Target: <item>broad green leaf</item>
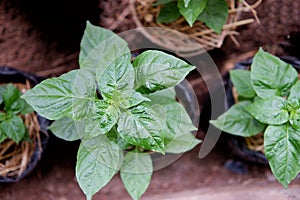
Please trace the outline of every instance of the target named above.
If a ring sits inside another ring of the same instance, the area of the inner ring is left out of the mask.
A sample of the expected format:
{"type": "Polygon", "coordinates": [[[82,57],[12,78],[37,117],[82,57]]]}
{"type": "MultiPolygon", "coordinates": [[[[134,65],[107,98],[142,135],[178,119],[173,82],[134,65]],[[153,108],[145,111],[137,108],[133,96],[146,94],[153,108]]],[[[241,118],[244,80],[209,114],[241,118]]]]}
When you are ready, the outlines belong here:
{"type": "Polygon", "coordinates": [[[52,131],[53,134],[59,138],[60,138],[67,141],[74,141],[80,139],[80,135],[78,132],[73,119],[66,117],[64,117],[60,119],[53,122],[48,128],[48,129],[52,131]]]}
{"type": "Polygon", "coordinates": [[[84,139],[81,143],[78,152],[77,156],[76,171],[76,177],[79,184],[81,188],[86,195],[87,199],[91,199],[93,195],[106,185],[119,170],[123,161],[123,154],[119,147],[114,143],[108,140],[105,135],[99,135],[98,137],[89,139],[84,139]]]}
{"type": "Polygon", "coordinates": [[[230,108],[223,114],[216,119],[218,120],[212,120],[209,122],[219,129],[231,134],[239,136],[248,137],[255,135],[263,131],[265,127],[265,125],[256,120],[252,115],[245,110],[246,107],[252,103],[249,101],[243,101],[234,105],[230,108]]]}
{"type": "MultiPolygon", "coordinates": [[[[6,134],[5,133],[1,131],[1,127],[0,129],[0,144],[5,140],[8,138],[6,134]]],[[[0,124],[1,124],[1,123],[0,122],[0,124]]]]}
{"type": "Polygon", "coordinates": [[[264,145],[265,155],[269,162],[272,171],[277,180],[286,188],[291,181],[299,174],[300,170],[300,164],[299,166],[300,160],[300,132],[295,130],[288,124],[282,124],[284,125],[274,126],[270,125],[266,130],[264,134],[264,145]]]}
{"type": "Polygon", "coordinates": [[[230,73],[230,77],[240,97],[241,96],[247,98],[251,98],[255,97],[256,94],[251,84],[250,73],[250,71],[246,70],[231,70],[230,73]]]}
{"type": "Polygon", "coordinates": [[[290,91],[290,93],[288,97],[288,100],[296,99],[300,101],[300,81],[296,81],[298,82],[294,85],[292,87],[290,91]]]}
{"type": "Polygon", "coordinates": [[[158,16],[157,21],[157,22],[162,23],[169,23],[174,21],[178,19],[181,15],[177,6],[177,2],[171,2],[166,4],[161,8],[161,9],[158,16]]]}
{"type": "Polygon", "coordinates": [[[133,63],[136,72],[135,89],[142,93],[149,93],[175,86],[182,81],[189,72],[196,68],[190,65],[184,61],[171,55],[165,53],[160,51],[152,50],[148,50],[137,56],[133,63]]]}
{"type": "Polygon", "coordinates": [[[129,62],[131,54],[126,41],[113,32],[107,29],[92,25],[91,23],[87,22],[83,37],[80,44],[81,48],[79,58],[79,62],[80,68],[90,69],[95,71],[99,68],[105,68],[110,65],[114,63],[116,59],[122,57],[126,57],[129,62]]]}
{"type": "Polygon", "coordinates": [[[202,141],[198,139],[192,134],[190,133],[184,133],[186,134],[181,134],[175,137],[171,140],[166,142],[166,146],[165,151],[168,153],[176,153],[174,154],[182,153],[186,152],[192,149],[202,141]]]}
{"type": "Polygon", "coordinates": [[[74,82],[78,70],[73,70],[57,78],[50,78],[43,81],[30,90],[25,93],[22,97],[29,105],[42,116],[48,119],[52,120],[56,120],[61,118],[65,116],[72,117],[73,103],[75,98],[84,99],[84,97],[80,96],[74,96],[73,92],[74,82]]]}
{"type": "Polygon", "coordinates": [[[10,138],[17,143],[19,143],[22,139],[24,137],[25,131],[26,128],[22,119],[18,116],[15,115],[11,117],[0,123],[0,127],[1,131],[2,132],[10,138]]]}
{"type": "Polygon", "coordinates": [[[211,1],[209,0],[190,0],[190,1],[187,7],[185,5],[185,0],[178,0],[178,6],[179,10],[182,15],[186,20],[191,27],[197,19],[200,14],[202,13],[206,6],[208,1],[211,1]]]}
{"type": "Polygon", "coordinates": [[[169,88],[152,93],[151,93],[145,96],[150,99],[150,102],[148,102],[149,105],[153,105],[157,104],[161,105],[171,103],[176,102],[176,96],[175,89],[176,88],[172,87],[170,88],[169,88]]]}
{"type": "Polygon", "coordinates": [[[286,63],[278,58],[264,51],[263,51],[261,47],[254,57],[253,62],[251,66],[251,79],[253,87],[259,97],[265,98],[276,95],[281,96],[287,96],[291,87],[297,82],[298,78],[298,74],[296,70],[291,65],[286,63]]]}
{"type": "Polygon", "coordinates": [[[172,2],[176,2],[178,0],[158,0],[151,5],[155,6],[165,4],[172,2]]]}
{"type": "Polygon", "coordinates": [[[287,109],[286,108],[286,101],[283,97],[274,96],[266,99],[260,99],[247,106],[246,110],[259,121],[262,123],[268,124],[277,125],[285,123],[289,120],[289,114],[287,109]]]}
{"type": "Polygon", "coordinates": [[[2,95],[4,102],[4,108],[6,111],[11,110],[11,107],[14,103],[15,105],[15,107],[20,107],[20,105],[16,104],[16,101],[20,98],[21,94],[21,93],[17,87],[16,88],[13,84],[9,84],[6,86],[6,90],[5,90],[2,95]]]}
{"type": "Polygon", "coordinates": [[[82,69],[78,70],[74,78],[75,78],[73,82],[73,86],[70,94],[73,96],[72,101],[72,114],[70,117],[76,120],[81,120],[84,118],[91,116],[95,114],[96,106],[95,107],[96,93],[96,82],[94,76],[93,76],[91,71],[87,69],[82,69]]]}
{"type": "Polygon", "coordinates": [[[205,8],[201,14],[199,15],[197,19],[203,22],[210,28],[217,33],[220,34],[222,29],[225,24],[227,20],[228,14],[228,6],[226,1],[224,0],[208,0],[205,8]]]}
{"type": "Polygon", "coordinates": [[[156,113],[148,106],[142,104],[122,112],[118,122],[118,131],[120,136],[125,139],[128,143],[145,149],[154,151],[164,153],[164,135],[162,131],[162,125],[156,113]]]}
{"type": "Polygon", "coordinates": [[[289,121],[292,127],[297,130],[300,131],[300,109],[293,111],[291,111],[289,121]]]}
{"type": "Polygon", "coordinates": [[[121,168],[120,173],[121,178],[124,185],[127,191],[134,200],[139,200],[140,198],[144,193],[148,187],[150,183],[153,170],[152,161],[150,156],[148,153],[128,152],[125,157],[124,162],[121,168]]]}
{"type": "Polygon", "coordinates": [[[111,64],[103,65],[97,68],[96,76],[97,78],[97,83],[103,97],[106,98],[111,98],[111,93],[112,93],[116,90],[134,89],[133,88],[135,76],[134,78],[134,70],[132,65],[130,62],[130,54],[120,55],[118,55],[118,50],[116,49],[111,51],[111,57],[115,57],[115,60],[111,64]]]}
{"type": "Polygon", "coordinates": [[[151,101],[140,93],[135,91],[131,89],[127,89],[125,90],[117,90],[113,92],[112,101],[119,106],[126,109],[137,105],[141,103],[147,101],[151,101]]]}

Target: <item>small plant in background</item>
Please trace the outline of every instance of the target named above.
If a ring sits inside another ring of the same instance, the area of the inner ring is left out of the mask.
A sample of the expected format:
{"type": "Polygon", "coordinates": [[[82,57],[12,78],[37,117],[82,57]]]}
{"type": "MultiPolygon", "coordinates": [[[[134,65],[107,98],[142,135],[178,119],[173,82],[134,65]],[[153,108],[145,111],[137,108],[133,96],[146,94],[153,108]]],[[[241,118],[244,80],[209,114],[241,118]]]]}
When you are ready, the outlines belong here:
{"type": "Polygon", "coordinates": [[[29,136],[28,131],[24,124],[23,120],[20,115],[23,114],[27,114],[33,112],[33,109],[22,99],[20,97],[22,94],[20,90],[12,84],[9,84],[0,86],[0,143],[7,139],[11,139],[15,142],[18,143],[24,140],[28,140],[29,136]]]}
{"type": "Polygon", "coordinates": [[[278,58],[264,51],[260,48],[253,60],[250,71],[244,70],[230,70],[230,77],[238,94],[238,101],[216,120],[209,121],[219,129],[231,134],[244,137],[249,137],[264,132],[264,153],[269,162],[272,171],[277,180],[285,187],[299,174],[300,170],[300,83],[298,79],[298,73],[291,65],[286,63],[278,58]]]}
{"type": "Polygon", "coordinates": [[[45,80],[21,96],[41,115],[51,120],[55,120],[49,128],[56,136],[69,141],[81,139],[81,143],[77,154],[76,175],[79,184],[83,191],[89,199],[110,181],[115,174],[120,171],[121,178],[126,189],[133,199],[139,199],[149,186],[153,169],[150,153],[181,153],[190,150],[200,142],[191,132],[196,130],[183,106],[176,101],[174,86],[181,82],[189,72],[195,68],[187,63],[175,57],[160,51],[152,50],[145,51],[139,55],[131,63],[131,53],[126,42],[117,35],[110,31],[88,23],[82,39],[79,59],[80,69],[71,71],[59,77],[45,80]]]}
{"type": "Polygon", "coordinates": [[[169,23],[179,19],[182,15],[191,27],[198,20],[203,22],[210,28],[217,33],[220,33],[223,27],[226,22],[228,15],[228,6],[226,0],[158,0],[152,5],[155,6],[162,5],[157,21],[161,23],[169,23]]]}

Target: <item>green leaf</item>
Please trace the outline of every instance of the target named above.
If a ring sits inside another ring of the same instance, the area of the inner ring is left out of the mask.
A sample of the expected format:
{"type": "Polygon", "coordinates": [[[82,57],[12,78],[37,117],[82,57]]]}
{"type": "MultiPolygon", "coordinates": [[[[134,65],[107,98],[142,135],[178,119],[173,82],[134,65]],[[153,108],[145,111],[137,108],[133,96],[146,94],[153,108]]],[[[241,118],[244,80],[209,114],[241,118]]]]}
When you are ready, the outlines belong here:
{"type": "Polygon", "coordinates": [[[294,85],[292,87],[290,91],[290,93],[288,97],[288,101],[289,100],[295,99],[300,100],[300,81],[296,81],[298,82],[294,85]]]}
{"type": "Polygon", "coordinates": [[[0,123],[0,127],[1,131],[2,132],[10,138],[17,143],[18,143],[23,139],[25,132],[26,129],[22,119],[18,116],[15,115],[11,117],[0,123]]]}
{"type": "Polygon", "coordinates": [[[34,112],[34,110],[29,104],[28,105],[24,99],[19,99],[19,100],[24,102],[22,109],[20,112],[22,114],[28,114],[34,112]]]}
{"type": "Polygon", "coordinates": [[[98,100],[97,102],[96,100],[96,105],[97,109],[96,114],[94,121],[94,123],[90,123],[93,125],[94,124],[99,127],[99,132],[96,132],[92,134],[92,135],[96,136],[100,134],[104,134],[111,130],[112,127],[116,124],[118,120],[120,115],[120,111],[113,105],[106,101],[102,100],[98,100]]]}
{"type": "Polygon", "coordinates": [[[187,7],[188,7],[189,4],[191,0],[184,0],[184,6],[187,7]]]}
{"type": "Polygon", "coordinates": [[[120,137],[116,126],[115,126],[107,133],[106,134],[107,138],[111,141],[117,144],[118,144],[118,145],[122,150],[126,150],[131,149],[134,147],[127,142],[127,141],[120,137]]]}
{"type": "Polygon", "coordinates": [[[48,129],[52,131],[53,134],[59,138],[60,138],[67,141],[74,141],[80,139],[79,133],[77,131],[77,127],[76,129],[75,123],[73,119],[66,117],[64,117],[60,119],[53,122],[48,128],[48,129]]]}
{"type": "Polygon", "coordinates": [[[178,6],[179,10],[182,15],[186,20],[191,27],[197,19],[200,14],[202,13],[205,8],[207,4],[208,0],[190,0],[190,1],[187,7],[185,5],[185,0],[178,0],[178,6]]]}
{"type": "MultiPolygon", "coordinates": [[[[8,138],[6,134],[5,133],[1,131],[1,127],[0,129],[0,144],[5,140],[8,138]]],[[[0,124],[1,124],[1,123],[0,122],[0,124]]]]}
{"type": "Polygon", "coordinates": [[[131,54],[127,54],[121,55],[120,54],[117,49],[112,49],[110,56],[111,57],[109,58],[114,57],[115,59],[112,63],[98,67],[96,75],[97,79],[97,83],[102,95],[107,98],[111,98],[110,94],[116,90],[133,89],[134,81],[134,70],[132,65],[130,62],[131,54]]]}
{"type": "Polygon", "coordinates": [[[300,152],[300,132],[295,130],[288,124],[284,124],[279,126],[269,126],[266,130],[264,136],[264,145],[265,155],[269,162],[272,171],[277,180],[286,188],[291,181],[299,174],[300,170],[300,156],[299,158],[300,152]]]}
{"type": "Polygon", "coordinates": [[[0,122],[5,120],[8,116],[6,113],[0,111],[0,122]]]}
{"type": "Polygon", "coordinates": [[[181,134],[175,137],[171,140],[166,142],[166,146],[165,151],[169,153],[174,153],[178,154],[179,153],[183,153],[188,151],[192,149],[202,141],[200,140],[198,140],[193,134],[189,133],[184,133],[186,134],[181,134]]]}
{"type": "Polygon", "coordinates": [[[253,87],[259,97],[265,98],[276,95],[281,96],[287,96],[291,87],[297,82],[298,78],[298,73],[291,65],[286,63],[278,58],[264,51],[263,51],[261,47],[254,57],[253,62],[251,66],[251,78],[253,87]]]}
{"type": "Polygon", "coordinates": [[[250,73],[250,71],[246,70],[231,70],[230,73],[230,77],[240,97],[241,96],[247,98],[251,98],[255,97],[256,94],[251,84],[250,73]]]}
{"type": "Polygon", "coordinates": [[[228,14],[228,6],[226,1],[222,0],[208,0],[205,8],[201,14],[199,15],[197,19],[203,22],[210,28],[217,33],[220,34],[222,29],[225,24],[227,20],[228,14]]]}
{"type": "Polygon", "coordinates": [[[72,109],[70,117],[73,119],[78,120],[95,115],[96,106],[95,105],[95,100],[97,99],[96,94],[96,82],[94,77],[91,71],[87,69],[81,69],[77,71],[77,72],[73,82],[74,85],[71,90],[70,93],[72,100],[72,109]]]}
{"type": "Polygon", "coordinates": [[[175,2],[178,0],[158,0],[151,5],[155,6],[165,4],[167,4],[171,2],[175,2]]]}
{"type": "Polygon", "coordinates": [[[8,111],[9,109],[10,111],[13,104],[14,106],[15,107],[20,105],[14,103],[20,98],[21,94],[21,93],[17,87],[16,88],[13,84],[9,84],[6,86],[6,90],[5,90],[2,95],[4,102],[4,110],[8,111]]]}
{"type": "Polygon", "coordinates": [[[125,90],[117,90],[113,92],[112,101],[119,106],[126,109],[137,105],[141,103],[147,101],[151,101],[140,93],[135,91],[131,89],[125,90]]]}
{"type": "Polygon", "coordinates": [[[289,119],[289,121],[292,127],[297,130],[300,131],[300,109],[298,109],[294,111],[291,111],[289,119]]]}
{"type": "Polygon", "coordinates": [[[149,105],[153,105],[157,104],[162,105],[170,103],[176,102],[176,96],[175,89],[176,88],[173,87],[169,88],[151,93],[145,96],[150,99],[150,102],[148,102],[149,105]]]}
{"type": "Polygon", "coordinates": [[[86,195],[89,200],[91,197],[109,182],[112,178],[119,170],[123,161],[123,154],[119,147],[114,143],[108,140],[105,135],[99,135],[98,137],[89,139],[84,139],[81,143],[78,152],[77,156],[76,171],[76,177],[79,184],[81,188],[86,195]]]}
{"type": "Polygon", "coordinates": [[[162,23],[169,23],[174,21],[180,18],[181,14],[178,9],[177,4],[176,2],[171,2],[166,4],[160,9],[160,11],[157,20],[157,22],[162,23]]]}
{"type": "Polygon", "coordinates": [[[262,123],[268,124],[277,125],[285,123],[289,120],[289,114],[287,109],[286,108],[286,101],[283,97],[274,96],[266,99],[260,99],[247,106],[246,110],[259,121],[262,123]]]}
{"type": "Polygon", "coordinates": [[[160,51],[152,50],[148,50],[137,56],[133,63],[133,65],[136,71],[135,89],[142,93],[149,93],[175,86],[183,80],[187,74],[196,67],[190,65],[184,61],[171,55],[165,53],[160,51]]]}
{"type": "Polygon", "coordinates": [[[6,90],[6,86],[2,86],[4,85],[0,86],[0,103],[1,105],[3,101],[3,97],[2,97],[5,90],[6,90]]]}
{"type": "Polygon", "coordinates": [[[125,157],[124,162],[120,171],[120,175],[123,183],[127,191],[134,200],[138,200],[144,193],[148,187],[150,183],[153,169],[152,162],[150,155],[146,153],[130,152],[128,152],[125,157]]]}
{"type": "Polygon", "coordinates": [[[219,129],[231,134],[239,136],[248,137],[255,135],[263,131],[265,127],[265,125],[256,120],[254,117],[245,110],[246,107],[252,103],[249,101],[243,101],[234,105],[228,110],[223,114],[216,119],[218,120],[212,120],[209,122],[219,129]]]}
{"type": "Polygon", "coordinates": [[[116,59],[122,57],[127,57],[130,61],[131,54],[126,41],[113,32],[107,29],[96,26],[94,26],[89,22],[87,22],[83,37],[81,41],[80,47],[81,47],[79,58],[79,62],[80,68],[90,69],[95,72],[97,68],[101,68],[106,67],[114,63],[116,59]]]}
{"type": "Polygon", "coordinates": [[[25,93],[22,97],[28,104],[32,106],[35,111],[36,111],[42,116],[51,120],[56,120],[66,116],[72,117],[72,113],[74,98],[83,99],[85,97],[79,96],[74,96],[73,92],[74,82],[78,70],[73,70],[57,78],[50,78],[43,81],[39,84],[25,93]]]}
{"type": "Polygon", "coordinates": [[[164,153],[164,135],[162,131],[162,125],[159,118],[156,114],[149,106],[143,105],[139,105],[123,112],[120,117],[118,123],[118,129],[119,135],[131,144],[145,149],[154,151],[164,153]]]}

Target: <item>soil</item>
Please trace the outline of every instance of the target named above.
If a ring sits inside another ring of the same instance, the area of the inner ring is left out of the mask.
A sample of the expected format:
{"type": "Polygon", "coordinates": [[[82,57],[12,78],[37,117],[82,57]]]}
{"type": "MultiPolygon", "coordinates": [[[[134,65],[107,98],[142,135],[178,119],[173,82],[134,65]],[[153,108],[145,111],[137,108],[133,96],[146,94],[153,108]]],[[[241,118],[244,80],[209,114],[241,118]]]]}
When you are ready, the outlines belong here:
{"type": "MultiPolygon", "coordinates": [[[[78,68],[78,56],[80,39],[83,33],[86,18],[96,24],[119,31],[124,30],[124,24],[114,23],[113,19],[117,18],[125,10],[116,5],[112,7],[107,6],[107,1],[91,1],[87,4],[85,0],[76,2],[69,0],[61,1],[55,0],[42,5],[36,0],[23,1],[19,0],[2,0],[0,4],[0,65],[9,66],[45,77],[57,76],[72,69],[78,68]],[[115,8],[117,10],[115,15],[108,14],[113,12],[115,8]]],[[[256,185],[259,181],[260,185],[277,184],[268,167],[252,163],[247,163],[235,157],[222,136],[213,150],[205,158],[199,159],[198,154],[201,144],[193,150],[186,153],[173,163],[167,167],[154,172],[150,186],[144,196],[149,198],[153,195],[170,193],[201,188],[210,188],[226,186],[241,186],[256,185]]],[[[256,23],[238,28],[239,35],[236,37],[240,44],[238,48],[228,37],[222,47],[208,52],[222,73],[226,73],[233,63],[252,55],[260,45],[277,55],[287,54],[294,55],[293,51],[299,44],[300,3],[296,1],[284,1],[278,0],[271,12],[266,10],[274,5],[272,0],[265,0],[257,9],[261,24],[256,23]]],[[[50,134],[50,140],[40,162],[34,172],[24,179],[17,183],[0,183],[0,199],[5,200],[45,200],[49,199],[62,200],[80,200],[85,198],[76,181],[75,174],[76,153],[79,143],[63,141],[50,134]]],[[[95,195],[94,199],[130,199],[121,182],[119,175],[116,175],[111,182],[95,195]]],[[[202,109],[207,105],[207,90],[200,78],[193,84],[202,109]]],[[[206,115],[208,111],[204,109],[197,137],[201,139],[205,138],[205,132],[208,120],[206,115]]],[[[129,15],[126,19],[127,27],[134,27],[129,15]]],[[[123,0],[121,5],[126,7],[128,1],[123,0]]],[[[300,181],[296,179],[292,184],[299,185],[300,181]]],[[[191,76],[191,81],[199,78],[196,76],[191,76]]]]}

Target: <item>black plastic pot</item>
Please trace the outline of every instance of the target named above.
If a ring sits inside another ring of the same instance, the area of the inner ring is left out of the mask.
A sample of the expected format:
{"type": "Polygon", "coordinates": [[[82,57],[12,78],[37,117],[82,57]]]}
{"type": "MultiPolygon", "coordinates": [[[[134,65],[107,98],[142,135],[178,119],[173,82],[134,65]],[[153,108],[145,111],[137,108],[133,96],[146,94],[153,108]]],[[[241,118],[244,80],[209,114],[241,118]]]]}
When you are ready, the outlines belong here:
{"type": "MultiPolygon", "coordinates": [[[[246,146],[244,138],[237,136],[236,136],[229,134],[224,134],[224,137],[226,141],[229,146],[233,151],[233,154],[243,161],[249,161],[247,162],[257,163],[265,165],[268,165],[268,162],[266,158],[262,152],[251,150],[246,146]]],[[[234,104],[234,100],[232,90],[232,86],[233,86],[228,73],[224,78],[225,85],[226,89],[226,96],[228,108],[232,106],[234,104]]],[[[292,65],[298,72],[299,74],[300,70],[300,61],[298,58],[286,56],[287,57],[280,57],[280,59],[292,65]]],[[[235,64],[234,69],[243,69],[248,70],[252,63],[252,59],[254,58],[250,58],[246,60],[235,64]]]]}
{"type": "MultiPolygon", "coordinates": [[[[11,177],[5,176],[0,176],[0,182],[17,182],[31,173],[37,165],[41,157],[43,151],[46,147],[48,142],[49,137],[47,132],[47,128],[50,123],[50,121],[42,117],[37,114],[38,124],[39,122],[40,128],[40,135],[42,147],[42,151],[38,146],[37,144],[33,154],[30,159],[30,161],[27,167],[23,172],[23,173],[18,176],[11,177]]],[[[0,66],[0,83],[25,83],[27,79],[28,80],[30,81],[32,85],[35,85],[39,83],[42,79],[31,74],[20,71],[13,68],[0,66]]]]}

